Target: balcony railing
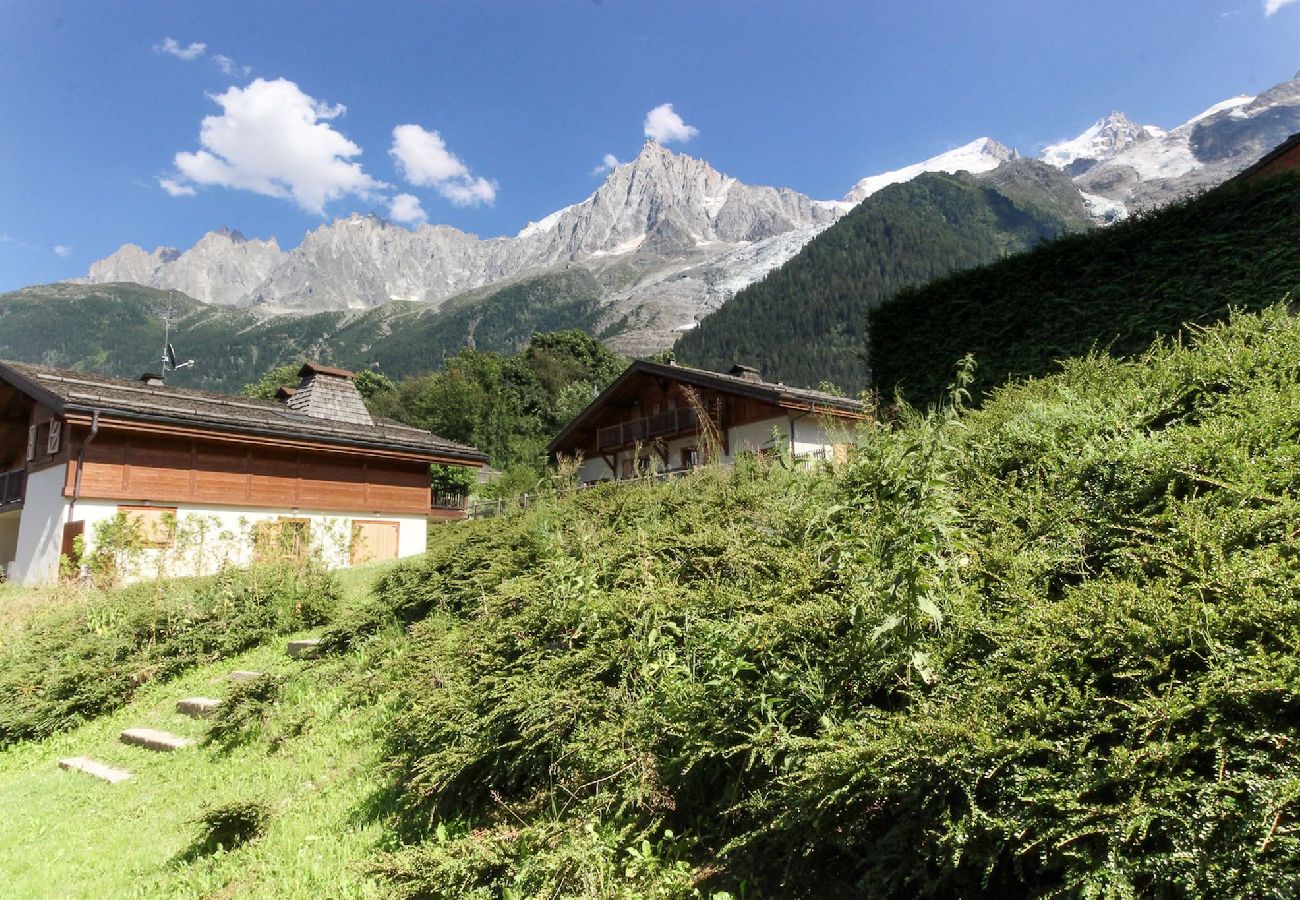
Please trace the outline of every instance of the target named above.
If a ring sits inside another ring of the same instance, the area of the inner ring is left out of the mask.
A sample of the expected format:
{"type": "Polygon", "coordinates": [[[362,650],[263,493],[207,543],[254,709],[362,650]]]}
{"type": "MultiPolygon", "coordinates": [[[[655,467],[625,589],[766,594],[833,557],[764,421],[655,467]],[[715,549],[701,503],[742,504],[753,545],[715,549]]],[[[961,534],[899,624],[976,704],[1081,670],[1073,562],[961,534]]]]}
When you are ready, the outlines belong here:
{"type": "Polygon", "coordinates": [[[468,494],[467,490],[462,488],[450,489],[443,489],[435,487],[431,489],[431,508],[436,510],[453,511],[463,511],[466,507],[468,494]]]}
{"type": "Polygon", "coordinates": [[[0,508],[21,505],[24,501],[27,476],[25,469],[16,469],[0,474],[0,508]]]}
{"type": "Polygon", "coordinates": [[[691,408],[675,408],[662,413],[598,429],[597,434],[597,450],[603,451],[673,435],[696,429],[699,422],[695,413],[691,408]]]}

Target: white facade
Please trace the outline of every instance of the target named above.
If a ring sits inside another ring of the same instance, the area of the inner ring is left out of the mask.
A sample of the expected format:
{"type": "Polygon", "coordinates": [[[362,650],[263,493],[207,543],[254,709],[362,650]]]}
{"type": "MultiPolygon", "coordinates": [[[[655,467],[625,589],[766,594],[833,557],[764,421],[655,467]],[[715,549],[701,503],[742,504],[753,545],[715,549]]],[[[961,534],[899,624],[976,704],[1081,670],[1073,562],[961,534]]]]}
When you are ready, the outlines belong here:
{"type": "Polygon", "coordinates": [[[6,563],[8,580],[26,586],[48,583],[58,578],[63,525],[66,521],[67,501],[62,495],[66,473],[65,466],[55,466],[28,474],[24,504],[21,510],[14,559],[0,561],[6,563]]]}
{"type": "MultiPolygon", "coordinates": [[[[726,466],[741,454],[783,449],[796,458],[815,456],[832,457],[835,447],[853,443],[853,424],[832,417],[789,410],[786,414],[729,428],[727,432],[727,451],[720,460],[726,466]]],[[[630,460],[635,471],[636,449],[630,448],[611,455],[616,467],[612,472],[605,459],[599,456],[584,460],[578,471],[579,481],[585,483],[619,478],[630,460]]],[[[699,446],[698,435],[690,435],[663,442],[668,454],[668,471],[684,469],[681,458],[682,449],[699,446]]],[[[662,457],[648,446],[640,447],[640,457],[649,459],[656,472],[663,469],[662,457]]]]}
{"type": "Polygon", "coordinates": [[[115,517],[121,504],[135,508],[155,508],[175,513],[175,529],[168,546],[144,548],[120,554],[119,564],[125,580],[162,576],[186,576],[212,574],[225,565],[245,566],[254,561],[254,539],[259,524],[287,519],[304,520],[311,535],[311,545],[330,568],[351,564],[353,523],[395,523],[397,527],[397,558],[423,554],[427,545],[427,520],[419,515],[366,515],[318,510],[287,510],[230,506],[154,503],[146,504],[130,500],[78,500],[75,506],[63,494],[66,467],[57,466],[29,475],[23,509],[0,517],[0,566],[5,566],[8,580],[26,586],[51,583],[59,574],[63,526],[70,521],[84,521],[84,555],[89,556],[96,548],[98,528],[115,517]],[[6,534],[15,530],[12,550],[7,552],[6,534]]]}

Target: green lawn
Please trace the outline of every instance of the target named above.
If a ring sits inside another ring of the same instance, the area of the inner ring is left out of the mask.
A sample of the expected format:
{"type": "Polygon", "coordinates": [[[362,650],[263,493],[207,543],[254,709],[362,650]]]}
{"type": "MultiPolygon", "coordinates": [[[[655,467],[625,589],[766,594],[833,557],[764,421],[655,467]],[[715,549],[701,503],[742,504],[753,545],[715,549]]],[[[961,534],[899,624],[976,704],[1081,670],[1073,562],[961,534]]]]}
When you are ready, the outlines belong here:
{"type": "MultiPolygon", "coordinates": [[[[323,661],[290,661],[280,641],[215,665],[196,669],[170,682],[147,685],[126,708],[46,740],[15,745],[0,755],[0,872],[4,872],[4,897],[362,897],[378,895],[377,883],[366,873],[366,861],[384,838],[382,781],[375,735],[387,715],[382,667],[358,653],[323,661]],[[233,748],[193,746],[168,755],[120,744],[118,734],[127,727],[153,727],[198,739],[207,725],[174,712],[175,700],[189,696],[226,696],[229,671],[247,668],[286,676],[283,695],[261,733],[233,748]],[[274,811],[264,836],[241,848],[188,860],[184,856],[199,830],[195,820],[207,807],[242,799],[264,799],[274,811]],[[59,770],[59,757],[85,755],[131,771],[131,780],[111,786],[83,773],[59,770]]],[[[370,566],[344,575],[346,600],[360,600],[384,566],[370,566]]],[[[12,588],[6,590],[0,610],[13,608],[12,588]]]]}

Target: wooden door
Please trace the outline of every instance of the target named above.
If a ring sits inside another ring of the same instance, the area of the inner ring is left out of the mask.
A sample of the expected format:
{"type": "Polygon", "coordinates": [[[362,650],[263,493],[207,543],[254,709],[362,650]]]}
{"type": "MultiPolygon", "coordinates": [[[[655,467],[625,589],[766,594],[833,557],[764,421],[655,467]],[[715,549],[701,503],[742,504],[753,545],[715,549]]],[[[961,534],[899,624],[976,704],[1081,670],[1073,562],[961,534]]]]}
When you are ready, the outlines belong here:
{"type": "Polygon", "coordinates": [[[351,564],[397,559],[398,555],[399,522],[354,521],[351,557],[351,564]]]}

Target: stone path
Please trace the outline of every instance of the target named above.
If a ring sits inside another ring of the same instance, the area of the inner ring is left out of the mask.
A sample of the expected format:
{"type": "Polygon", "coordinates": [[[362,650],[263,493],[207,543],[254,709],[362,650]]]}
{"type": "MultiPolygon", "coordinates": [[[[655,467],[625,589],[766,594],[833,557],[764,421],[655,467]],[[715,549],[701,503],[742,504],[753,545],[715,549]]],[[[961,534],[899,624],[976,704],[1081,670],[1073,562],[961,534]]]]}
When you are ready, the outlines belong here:
{"type": "MultiPolygon", "coordinates": [[[[161,730],[148,728],[129,728],[120,733],[120,742],[154,751],[170,752],[196,744],[195,740],[161,730]]],[[[58,764],[61,769],[79,771],[112,784],[116,784],[133,777],[129,771],[112,767],[107,764],[89,757],[59,758],[58,764]]],[[[188,697],[176,701],[176,712],[198,719],[210,716],[222,705],[223,700],[206,697],[188,697]]],[[[320,656],[320,639],[304,639],[287,642],[287,654],[294,659],[314,659],[320,656]]],[[[250,670],[234,670],[229,673],[229,681],[242,682],[264,677],[264,673],[250,670]]]]}
{"type": "Polygon", "coordinates": [[[302,639],[288,642],[287,649],[288,655],[293,658],[304,659],[314,659],[320,657],[320,639],[302,639]]]}
{"type": "Polygon", "coordinates": [[[145,728],[135,728],[122,731],[119,739],[124,743],[142,747],[146,749],[163,752],[170,752],[195,744],[194,740],[182,737],[160,730],[145,728]]]}
{"type": "Polygon", "coordinates": [[[176,712],[195,718],[205,718],[210,716],[223,704],[220,699],[204,697],[191,697],[176,701],[176,712]]]}
{"type": "Polygon", "coordinates": [[[116,784],[131,778],[131,773],[125,770],[112,767],[104,763],[88,757],[59,758],[58,764],[60,768],[65,769],[79,771],[112,784],[116,784]]]}

